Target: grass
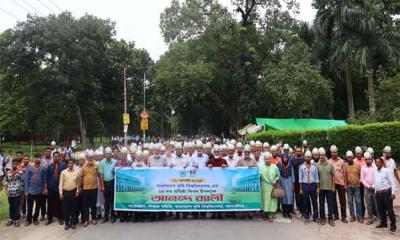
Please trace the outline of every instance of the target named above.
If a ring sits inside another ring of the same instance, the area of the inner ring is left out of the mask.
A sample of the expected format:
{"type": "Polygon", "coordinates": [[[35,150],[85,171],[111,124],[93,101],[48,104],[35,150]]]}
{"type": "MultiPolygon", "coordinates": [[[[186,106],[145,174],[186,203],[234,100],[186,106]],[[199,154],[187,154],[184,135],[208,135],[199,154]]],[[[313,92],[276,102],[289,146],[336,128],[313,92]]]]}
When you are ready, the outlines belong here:
{"type": "Polygon", "coordinates": [[[0,192],[0,221],[7,220],[9,216],[8,209],[8,200],[5,193],[4,188],[3,187],[3,191],[0,192]]]}

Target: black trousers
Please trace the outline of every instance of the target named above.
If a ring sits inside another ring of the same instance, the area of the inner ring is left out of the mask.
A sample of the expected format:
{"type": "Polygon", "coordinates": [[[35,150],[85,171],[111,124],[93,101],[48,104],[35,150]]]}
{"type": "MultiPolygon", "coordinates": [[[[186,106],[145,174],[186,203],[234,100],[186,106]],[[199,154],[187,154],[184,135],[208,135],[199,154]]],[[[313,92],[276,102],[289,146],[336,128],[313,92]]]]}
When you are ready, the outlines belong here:
{"type": "Polygon", "coordinates": [[[42,205],[43,199],[43,198],[42,194],[32,195],[33,194],[28,194],[27,199],[28,210],[27,217],[27,222],[31,223],[33,221],[31,220],[37,221],[38,219],[40,209],[42,205]],[[33,206],[35,203],[35,209],[33,214],[33,206]]]}
{"type": "Polygon", "coordinates": [[[83,213],[84,213],[83,219],[84,221],[88,221],[89,219],[89,211],[90,209],[91,219],[94,220],[96,219],[96,213],[97,209],[96,206],[98,189],[96,188],[97,189],[83,190],[84,205],[84,209],[83,213]]]}
{"type": "Polygon", "coordinates": [[[116,218],[114,207],[114,180],[110,181],[104,181],[104,190],[105,206],[104,204],[105,212],[105,218],[108,218],[111,210],[111,218],[116,218]]]}
{"type": "Polygon", "coordinates": [[[77,223],[76,220],[76,207],[77,203],[76,194],[76,188],[75,190],[69,191],[63,191],[63,197],[64,195],[63,203],[64,215],[65,225],[69,226],[74,225],[77,223]]]}
{"type": "Polygon", "coordinates": [[[53,217],[57,217],[59,219],[63,219],[62,216],[62,203],[59,197],[59,192],[51,191],[49,189],[48,193],[47,202],[48,202],[47,215],[47,219],[50,221],[54,220],[53,219],[53,217]]]}
{"type": "Polygon", "coordinates": [[[341,219],[343,219],[347,217],[346,208],[347,205],[346,200],[346,191],[344,187],[344,185],[335,184],[336,192],[335,194],[334,192],[333,211],[335,218],[339,218],[338,207],[338,201],[337,196],[339,197],[341,214],[341,219]]]}
{"type": "Polygon", "coordinates": [[[47,212],[48,196],[44,195],[42,197],[41,215],[43,217],[45,217],[47,213],[47,212]]]}
{"type": "Polygon", "coordinates": [[[295,196],[295,200],[297,209],[301,211],[299,212],[302,212],[302,196],[300,194],[300,184],[299,182],[295,182],[294,184],[295,196]]]}
{"type": "Polygon", "coordinates": [[[387,216],[388,214],[391,223],[390,225],[395,228],[396,221],[394,212],[393,207],[393,200],[391,196],[391,190],[389,190],[389,191],[376,194],[378,211],[379,211],[380,223],[384,225],[387,225],[387,216]]]}
{"type": "Polygon", "coordinates": [[[360,193],[361,207],[362,213],[361,217],[364,218],[366,209],[365,207],[364,194],[364,186],[361,182],[360,185],[360,193]]]}
{"type": "Polygon", "coordinates": [[[84,199],[81,193],[76,199],[75,217],[75,223],[79,223],[79,216],[81,216],[81,221],[83,224],[84,220],[84,199]]]}
{"type": "Polygon", "coordinates": [[[11,220],[15,221],[19,220],[20,216],[19,212],[20,200],[20,196],[15,196],[17,197],[8,197],[9,207],[9,216],[11,220]]]}

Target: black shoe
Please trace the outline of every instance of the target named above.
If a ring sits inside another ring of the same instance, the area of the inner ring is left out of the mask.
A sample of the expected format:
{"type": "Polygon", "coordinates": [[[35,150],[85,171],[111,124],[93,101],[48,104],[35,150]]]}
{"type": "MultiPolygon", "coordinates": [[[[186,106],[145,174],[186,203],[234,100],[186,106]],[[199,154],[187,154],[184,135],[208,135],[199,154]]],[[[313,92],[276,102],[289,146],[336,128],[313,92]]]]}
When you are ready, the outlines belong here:
{"type": "Polygon", "coordinates": [[[348,223],[347,219],[345,218],[344,217],[341,221],[344,223],[348,223]]]}
{"type": "Polygon", "coordinates": [[[111,221],[109,222],[114,223],[116,222],[116,218],[111,218],[111,221]]]}
{"type": "Polygon", "coordinates": [[[332,227],[336,225],[335,224],[333,220],[330,220],[328,221],[329,223],[332,227]]]}
{"type": "Polygon", "coordinates": [[[286,218],[287,218],[287,214],[285,213],[283,213],[283,217],[286,218]]]}
{"type": "Polygon", "coordinates": [[[43,216],[41,216],[39,220],[41,221],[45,221],[45,217],[43,216]]]}
{"type": "Polygon", "coordinates": [[[38,225],[39,225],[39,221],[37,220],[33,220],[33,224],[38,225]]]}
{"type": "Polygon", "coordinates": [[[76,230],[76,226],[75,225],[71,225],[71,227],[70,228],[74,230],[75,228],[76,230]]]}
{"type": "Polygon", "coordinates": [[[396,232],[396,227],[395,226],[391,226],[389,232],[393,234],[396,232]]]}
{"type": "Polygon", "coordinates": [[[59,225],[63,225],[64,223],[65,222],[61,219],[58,220],[59,224],[59,225]]]}
{"type": "Polygon", "coordinates": [[[377,228],[387,228],[387,225],[385,224],[380,224],[375,227],[377,228]]]}
{"type": "Polygon", "coordinates": [[[32,223],[30,222],[26,221],[24,225],[27,226],[28,226],[32,223]]]}
{"type": "Polygon", "coordinates": [[[69,225],[65,225],[64,230],[69,230],[69,225]]]}
{"type": "Polygon", "coordinates": [[[98,214],[96,218],[98,220],[102,218],[102,215],[100,214],[98,214]]]}
{"type": "Polygon", "coordinates": [[[109,219],[108,218],[104,218],[102,222],[101,223],[103,224],[109,221],[109,219]]]}
{"type": "Polygon", "coordinates": [[[288,212],[287,217],[290,219],[292,219],[292,215],[289,213],[288,212]]]}
{"type": "Polygon", "coordinates": [[[45,223],[46,226],[51,224],[52,222],[53,221],[48,219],[45,223]]]}
{"type": "Polygon", "coordinates": [[[9,220],[6,224],[6,226],[11,226],[13,224],[13,220],[9,220]]]}

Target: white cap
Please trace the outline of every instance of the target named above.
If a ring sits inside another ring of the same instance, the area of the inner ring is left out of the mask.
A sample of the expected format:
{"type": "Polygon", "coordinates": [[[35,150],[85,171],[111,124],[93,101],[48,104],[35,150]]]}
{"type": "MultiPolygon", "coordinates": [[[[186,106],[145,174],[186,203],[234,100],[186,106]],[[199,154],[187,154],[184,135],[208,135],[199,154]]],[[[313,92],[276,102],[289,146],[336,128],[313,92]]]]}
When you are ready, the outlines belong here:
{"type": "Polygon", "coordinates": [[[137,150],[139,151],[136,151],[135,156],[138,157],[142,157],[143,153],[141,150],[137,150]]]}
{"type": "Polygon", "coordinates": [[[227,146],[228,145],[225,144],[221,145],[220,150],[222,151],[223,150],[227,150],[227,146]]]}
{"type": "Polygon", "coordinates": [[[392,152],[391,151],[391,147],[389,146],[385,146],[383,150],[383,152],[388,153],[392,152]]]}
{"type": "Polygon", "coordinates": [[[263,144],[263,148],[267,148],[270,147],[270,146],[268,142],[264,142],[263,144]]]}
{"type": "Polygon", "coordinates": [[[307,150],[305,154],[305,157],[310,157],[311,159],[312,155],[311,151],[307,150]]]}
{"type": "Polygon", "coordinates": [[[330,148],[330,152],[338,152],[338,147],[337,149],[336,145],[332,145],[330,148]]]}
{"type": "Polygon", "coordinates": [[[110,147],[106,147],[105,150],[105,154],[109,154],[112,153],[112,149],[110,147]]]}
{"type": "Polygon", "coordinates": [[[371,159],[371,155],[367,150],[364,154],[364,159],[371,159]]]}
{"type": "Polygon", "coordinates": [[[236,144],[236,140],[232,139],[230,142],[230,144],[235,145],[236,144]]]}
{"type": "Polygon", "coordinates": [[[308,144],[307,140],[303,140],[303,145],[307,145],[308,144]]]}
{"type": "Polygon", "coordinates": [[[132,145],[130,145],[129,150],[131,153],[136,152],[136,147],[132,145]]]}
{"type": "Polygon", "coordinates": [[[94,157],[95,154],[93,150],[91,149],[89,149],[86,153],[86,157],[90,158],[88,157],[94,157]]]}
{"type": "Polygon", "coordinates": [[[374,151],[372,147],[368,147],[367,150],[368,153],[369,151],[370,155],[372,155],[374,154],[374,151]]]}
{"type": "Polygon", "coordinates": [[[146,143],[143,145],[143,149],[149,149],[149,145],[150,144],[146,143]]]}
{"type": "Polygon", "coordinates": [[[161,144],[157,143],[158,144],[154,144],[154,147],[153,145],[154,150],[160,150],[161,146],[161,144]]]}
{"type": "Polygon", "coordinates": [[[259,141],[256,141],[255,146],[255,147],[260,148],[261,148],[263,144],[259,141]]]}
{"type": "Polygon", "coordinates": [[[211,149],[212,148],[212,144],[209,142],[208,141],[205,145],[206,150],[207,149],[211,149]]]}
{"type": "Polygon", "coordinates": [[[288,150],[290,148],[289,144],[285,143],[283,147],[283,149],[288,150]]]}
{"type": "Polygon", "coordinates": [[[355,149],[355,153],[358,154],[356,153],[361,153],[361,155],[363,151],[362,151],[361,147],[357,146],[355,149]]]}
{"type": "Polygon", "coordinates": [[[255,145],[255,141],[251,140],[253,141],[249,141],[251,142],[249,143],[251,147],[255,145]]]}
{"type": "Polygon", "coordinates": [[[318,150],[320,155],[326,155],[326,150],[322,147],[320,147],[319,150],[318,150]]]}
{"type": "Polygon", "coordinates": [[[268,152],[264,153],[264,159],[267,160],[271,159],[272,158],[272,154],[268,152]]]}
{"type": "Polygon", "coordinates": [[[102,153],[104,152],[97,149],[94,154],[97,156],[103,156],[104,154],[102,153]]]}
{"type": "Polygon", "coordinates": [[[277,146],[276,145],[272,145],[270,149],[271,153],[273,151],[277,151],[277,146]]]}
{"type": "Polygon", "coordinates": [[[182,149],[183,148],[181,142],[180,144],[179,142],[175,144],[174,147],[176,149],[182,149]]]}
{"type": "Polygon", "coordinates": [[[166,149],[166,148],[163,144],[160,148],[160,151],[165,151],[166,149]]]}
{"type": "Polygon", "coordinates": [[[198,149],[199,148],[203,148],[203,143],[200,141],[199,140],[196,144],[196,148],[198,149]]]}
{"type": "Polygon", "coordinates": [[[85,153],[83,152],[76,152],[74,155],[74,158],[77,159],[75,160],[86,159],[85,153]]]}
{"type": "Polygon", "coordinates": [[[188,148],[194,148],[194,143],[193,142],[189,142],[187,145],[188,148]]]}
{"type": "Polygon", "coordinates": [[[144,150],[143,152],[143,156],[149,156],[149,151],[148,150],[144,150]]]}
{"type": "Polygon", "coordinates": [[[149,146],[148,150],[149,149],[150,150],[154,150],[155,148],[155,147],[154,143],[150,143],[149,146]]]}
{"type": "Polygon", "coordinates": [[[128,150],[127,147],[122,147],[120,151],[121,154],[128,154],[128,150]]]}
{"type": "Polygon", "coordinates": [[[56,145],[56,141],[51,141],[50,145],[53,146],[55,146],[56,145]]]}
{"type": "Polygon", "coordinates": [[[227,149],[230,150],[235,150],[235,148],[233,144],[228,144],[227,149]]]}
{"type": "Polygon", "coordinates": [[[293,153],[293,148],[289,148],[289,153],[293,153]]]}
{"type": "Polygon", "coordinates": [[[216,144],[215,143],[213,150],[215,152],[219,152],[220,150],[220,146],[216,144]]]}
{"type": "Polygon", "coordinates": [[[319,154],[319,149],[317,148],[313,148],[312,150],[312,154],[316,154],[314,155],[319,154]]]}
{"type": "Polygon", "coordinates": [[[346,157],[354,157],[354,156],[353,152],[349,150],[349,151],[346,152],[346,157]]]}
{"type": "Polygon", "coordinates": [[[239,142],[236,144],[236,148],[239,149],[243,148],[243,144],[240,142],[239,142]]]}
{"type": "Polygon", "coordinates": [[[247,144],[245,145],[243,150],[246,151],[251,151],[251,148],[249,144],[247,144]]]}

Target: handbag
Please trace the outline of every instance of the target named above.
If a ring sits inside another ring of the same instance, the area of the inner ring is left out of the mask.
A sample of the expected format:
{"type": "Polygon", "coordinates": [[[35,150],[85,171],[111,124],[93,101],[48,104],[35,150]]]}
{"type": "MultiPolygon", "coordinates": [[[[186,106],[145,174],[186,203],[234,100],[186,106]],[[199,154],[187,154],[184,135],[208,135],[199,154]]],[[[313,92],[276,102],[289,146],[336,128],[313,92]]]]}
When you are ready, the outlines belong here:
{"type": "Polygon", "coordinates": [[[286,194],[285,191],[280,183],[276,183],[273,188],[271,195],[272,195],[272,198],[284,198],[286,194]]]}

